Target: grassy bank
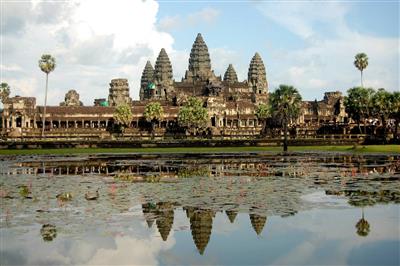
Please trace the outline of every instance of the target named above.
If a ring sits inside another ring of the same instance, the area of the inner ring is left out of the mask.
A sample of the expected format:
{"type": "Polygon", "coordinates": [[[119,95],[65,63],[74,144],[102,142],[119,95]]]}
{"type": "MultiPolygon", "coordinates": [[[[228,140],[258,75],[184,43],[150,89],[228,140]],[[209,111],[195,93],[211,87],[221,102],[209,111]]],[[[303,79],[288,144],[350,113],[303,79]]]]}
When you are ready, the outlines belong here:
{"type": "MultiPolygon", "coordinates": [[[[23,155],[46,154],[64,155],[71,154],[83,154],[106,153],[212,153],[235,152],[282,152],[282,147],[171,147],[169,148],[84,148],[62,149],[42,149],[8,150],[0,150],[0,155],[23,155]]],[[[289,151],[319,151],[342,152],[367,153],[400,153],[400,145],[368,145],[364,146],[359,146],[355,148],[352,146],[293,146],[289,147],[289,151]]]]}

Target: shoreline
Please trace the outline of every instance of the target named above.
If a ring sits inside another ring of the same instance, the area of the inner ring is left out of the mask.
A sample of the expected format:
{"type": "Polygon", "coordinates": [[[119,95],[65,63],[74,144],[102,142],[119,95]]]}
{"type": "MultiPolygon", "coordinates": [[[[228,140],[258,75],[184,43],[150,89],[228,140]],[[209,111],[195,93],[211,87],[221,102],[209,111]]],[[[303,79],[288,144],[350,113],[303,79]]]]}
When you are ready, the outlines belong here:
{"type": "MultiPolygon", "coordinates": [[[[266,152],[283,152],[282,147],[276,146],[269,146],[265,147],[257,146],[244,146],[240,147],[157,147],[113,148],[81,148],[37,149],[4,149],[0,150],[0,156],[11,155],[62,155],[85,154],[112,154],[135,153],[144,154],[149,153],[153,154],[178,153],[186,153],[190,154],[203,153],[234,153],[253,152],[257,153],[266,152]]],[[[377,153],[382,154],[400,154],[400,145],[361,145],[356,147],[349,145],[338,146],[330,145],[323,145],[319,146],[289,146],[289,152],[343,152],[359,154],[377,153]]]]}

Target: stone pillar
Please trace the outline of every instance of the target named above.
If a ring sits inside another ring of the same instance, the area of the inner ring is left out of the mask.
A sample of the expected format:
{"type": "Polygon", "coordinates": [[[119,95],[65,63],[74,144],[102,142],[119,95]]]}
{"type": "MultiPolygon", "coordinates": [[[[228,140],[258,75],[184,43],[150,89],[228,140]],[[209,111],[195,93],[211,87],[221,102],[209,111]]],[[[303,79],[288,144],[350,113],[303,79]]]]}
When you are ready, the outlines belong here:
{"type": "Polygon", "coordinates": [[[16,128],[16,120],[12,115],[11,117],[11,121],[12,125],[11,123],[11,128],[16,128]]]}
{"type": "Polygon", "coordinates": [[[78,121],[74,120],[74,128],[77,128],[77,122],[78,121]]]}

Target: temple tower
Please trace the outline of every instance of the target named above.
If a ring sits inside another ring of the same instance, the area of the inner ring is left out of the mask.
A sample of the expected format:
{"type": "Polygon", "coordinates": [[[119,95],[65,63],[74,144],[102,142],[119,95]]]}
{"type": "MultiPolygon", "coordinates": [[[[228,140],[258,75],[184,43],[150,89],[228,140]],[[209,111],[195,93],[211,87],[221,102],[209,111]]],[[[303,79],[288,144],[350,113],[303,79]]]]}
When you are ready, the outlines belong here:
{"type": "Polygon", "coordinates": [[[200,254],[203,255],[206,247],[210,239],[212,228],[213,216],[214,218],[215,214],[212,210],[208,210],[196,209],[190,217],[190,226],[194,242],[200,254]]]}
{"type": "Polygon", "coordinates": [[[109,102],[109,106],[117,106],[123,104],[129,104],[129,106],[132,102],[132,100],[129,96],[129,87],[128,80],[126,79],[112,79],[110,84],[108,100],[109,102]]]}
{"type": "Polygon", "coordinates": [[[238,82],[237,74],[236,73],[235,69],[234,69],[232,64],[229,64],[229,65],[224,75],[224,76],[223,80],[229,83],[233,83],[238,82]]]}
{"type": "Polygon", "coordinates": [[[140,100],[142,100],[149,99],[151,95],[151,90],[155,89],[154,77],[155,73],[153,66],[152,66],[150,61],[147,61],[147,62],[144,69],[142,73],[141,80],[140,95],[140,100]]]}
{"type": "Polygon", "coordinates": [[[251,224],[253,228],[257,235],[260,235],[262,232],[267,219],[267,217],[258,215],[256,214],[250,214],[250,218],[251,224]]]}
{"type": "Polygon", "coordinates": [[[225,212],[228,217],[229,221],[232,223],[234,223],[236,217],[238,213],[237,211],[233,210],[226,210],[225,212]]]}
{"type": "Polygon", "coordinates": [[[207,46],[201,34],[199,32],[193,44],[190,55],[189,60],[189,65],[188,69],[185,74],[185,81],[190,82],[201,81],[214,80],[215,76],[211,68],[211,62],[210,57],[207,46]]]}
{"type": "Polygon", "coordinates": [[[157,215],[156,224],[161,237],[164,241],[166,241],[168,237],[173,225],[174,215],[174,211],[173,206],[171,203],[167,202],[159,202],[161,203],[157,203],[157,215]]]}
{"type": "Polygon", "coordinates": [[[173,77],[172,66],[169,58],[164,48],[162,48],[157,58],[155,65],[154,77],[155,81],[155,89],[151,91],[152,93],[151,98],[161,99],[165,100],[169,99],[172,93],[173,87],[173,77]]]}
{"type": "Polygon", "coordinates": [[[266,72],[264,64],[262,60],[262,59],[258,53],[255,53],[255,54],[251,60],[248,71],[248,82],[251,89],[254,94],[267,94],[268,92],[268,84],[266,76],[266,72]]]}

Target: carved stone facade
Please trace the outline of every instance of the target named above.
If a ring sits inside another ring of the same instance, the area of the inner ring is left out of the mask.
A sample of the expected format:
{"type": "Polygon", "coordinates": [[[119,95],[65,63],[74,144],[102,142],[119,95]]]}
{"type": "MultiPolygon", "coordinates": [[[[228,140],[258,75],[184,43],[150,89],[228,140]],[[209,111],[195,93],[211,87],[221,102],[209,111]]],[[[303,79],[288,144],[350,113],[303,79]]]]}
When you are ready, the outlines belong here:
{"type": "Polygon", "coordinates": [[[79,95],[75,90],[70,90],[66,93],[64,102],[62,102],[61,101],[60,106],[83,106],[83,104],[79,99],[80,96],[79,95]]]}
{"type": "Polygon", "coordinates": [[[37,128],[36,121],[40,119],[36,107],[36,98],[32,97],[23,97],[17,96],[6,99],[3,104],[3,111],[1,116],[2,122],[2,128],[9,128],[13,129],[20,128],[37,128]]]}
{"type": "MultiPolygon", "coordinates": [[[[171,62],[165,49],[161,49],[153,68],[152,63],[148,60],[142,72],[139,94],[140,101],[132,101],[129,94],[129,85],[127,79],[112,79],[110,83],[108,101],[104,98],[94,99],[94,106],[83,106],[79,99],[79,95],[75,90],[71,90],[66,94],[65,99],[59,107],[50,105],[47,109],[45,129],[53,131],[58,128],[68,129],[93,128],[104,130],[113,123],[113,115],[116,105],[127,104],[132,107],[133,119],[131,127],[140,131],[143,124],[143,114],[146,104],[153,100],[161,103],[164,109],[165,117],[160,126],[165,132],[169,125],[176,125],[180,106],[193,96],[202,100],[209,113],[208,134],[215,136],[246,137],[259,135],[263,127],[255,114],[258,104],[268,102],[268,82],[264,63],[259,53],[255,53],[250,61],[246,80],[240,82],[233,65],[229,64],[223,78],[216,76],[213,70],[207,46],[202,36],[198,34],[193,44],[190,54],[188,68],[180,82],[173,79],[173,70],[171,62]]],[[[344,109],[343,98],[340,92],[327,92],[322,101],[303,101],[302,111],[298,121],[291,121],[299,126],[304,125],[311,128],[322,123],[335,123],[346,122],[347,116],[344,109]]],[[[8,132],[13,128],[40,128],[43,106],[36,106],[36,98],[14,97],[8,99],[4,104],[4,109],[1,114],[2,128],[8,132]]]]}
{"type": "Polygon", "coordinates": [[[129,104],[129,106],[132,102],[132,100],[129,95],[129,87],[128,80],[126,79],[112,79],[110,84],[108,100],[109,106],[117,106],[123,104],[129,104]]]}

